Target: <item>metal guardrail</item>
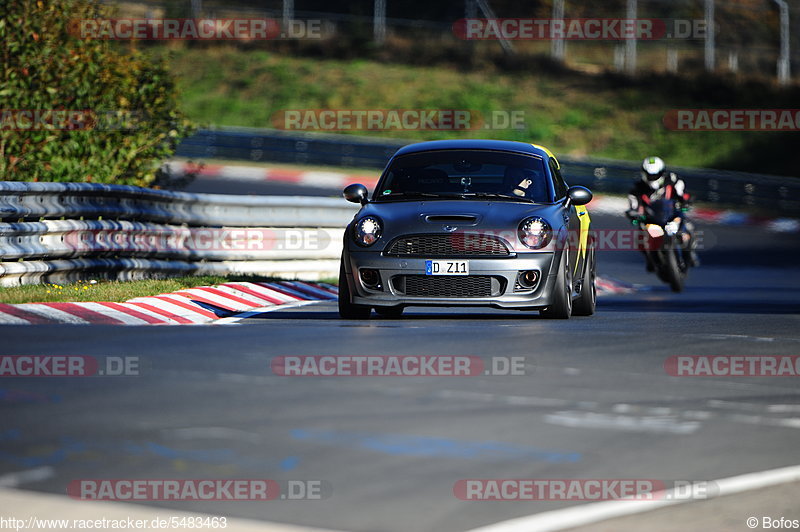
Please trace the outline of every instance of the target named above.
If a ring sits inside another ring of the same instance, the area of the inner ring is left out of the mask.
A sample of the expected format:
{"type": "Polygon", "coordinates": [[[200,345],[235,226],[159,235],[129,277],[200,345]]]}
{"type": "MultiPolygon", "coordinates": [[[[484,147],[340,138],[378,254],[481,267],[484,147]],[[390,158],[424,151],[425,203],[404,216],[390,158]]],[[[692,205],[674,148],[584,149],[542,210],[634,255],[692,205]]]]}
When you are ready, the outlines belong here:
{"type": "Polygon", "coordinates": [[[3,260],[24,259],[78,258],[87,256],[174,259],[189,261],[216,260],[290,260],[339,258],[343,228],[282,228],[272,227],[234,228],[186,227],[127,221],[92,221],[60,220],[11,224],[0,224],[0,248],[3,260]]]}
{"type": "Polygon", "coordinates": [[[39,284],[44,282],[65,283],[89,279],[99,279],[125,281],[184,275],[242,274],[267,275],[289,279],[300,278],[307,280],[316,280],[335,276],[339,267],[339,260],[287,260],[195,262],[121,258],[103,259],[87,258],[85,259],[65,259],[45,261],[0,262],[0,286],[16,286],[26,284],[39,284]]]}
{"type": "MultiPolygon", "coordinates": [[[[212,273],[255,273],[305,277],[334,275],[337,270],[342,230],[358,207],[334,198],[243,196],[173,192],[129,186],[82,183],[46,183],[0,182],[0,286],[75,280],[84,278],[131,279],[160,275],[212,273]]],[[[277,130],[239,130],[202,131],[182,143],[178,155],[193,157],[206,157],[380,168],[404,142],[337,135],[297,134],[277,130]]],[[[768,207],[785,214],[800,214],[800,180],[743,173],[677,168],[698,200],[714,203],[768,207]]],[[[638,164],[604,160],[581,161],[562,157],[563,172],[569,183],[586,185],[598,192],[625,192],[638,172],[638,164]]]]}
{"type": "MultiPolygon", "coordinates": [[[[278,130],[246,128],[224,128],[212,130],[201,130],[181,143],[177,152],[178,156],[196,159],[209,158],[369,168],[382,169],[393,153],[411,141],[330,134],[289,132],[278,130]]],[[[729,171],[677,167],[672,169],[683,177],[689,190],[698,201],[720,204],[768,208],[785,215],[800,215],[800,179],[729,171]]],[[[594,191],[610,193],[626,193],[639,173],[639,163],[600,159],[581,160],[568,157],[559,157],[566,180],[571,184],[588,186],[594,191]]]]}
{"type": "Polygon", "coordinates": [[[163,275],[217,273],[251,273],[310,278],[336,275],[343,229],[359,208],[340,199],[299,197],[243,196],[180,193],[127,186],[70,183],[40,183],[0,182],[0,286],[97,278],[125,280],[163,275]]]}
{"type": "Polygon", "coordinates": [[[316,227],[341,227],[349,221],[357,208],[339,199],[329,198],[253,196],[241,196],[218,194],[197,194],[165,191],[130,186],[83,183],[11,182],[0,182],[0,221],[26,221],[42,219],[75,218],[141,221],[202,226],[221,226],[250,227],[266,223],[274,227],[298,227],[299,223],[307,222],[316,227]]]}
{"type": "Polygon", "coordinates": [[[285,163],[370,168],[383,168],[390,157],[401,147],[410,142],[399,140],[315,133],[300,133],[277,130],[246,128],[225,128],[212,130],[200,130],[180,143],[176,155],[191,158],[216,158],[285,163]]]}

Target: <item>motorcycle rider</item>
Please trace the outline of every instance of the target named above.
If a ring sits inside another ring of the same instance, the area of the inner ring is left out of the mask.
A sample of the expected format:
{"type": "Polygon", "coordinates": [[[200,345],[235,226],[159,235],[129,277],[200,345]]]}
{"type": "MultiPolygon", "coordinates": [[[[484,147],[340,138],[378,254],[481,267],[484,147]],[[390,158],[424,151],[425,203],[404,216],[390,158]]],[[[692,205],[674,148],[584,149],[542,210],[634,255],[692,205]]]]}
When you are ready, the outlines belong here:
{"type": "MultiPolygon", "coordinates": [[[[664,161],[655,155],[644,159],[641,168],[641,175],[629,192],[629,209],[626,214],[633,224],[639,223],[644,215],[644,205],[659,199],[672,199],[676,201],[676,206],[685,212],[691,207],[691,197],[686,190],[685,182],[673,172],[668,172],[664,161]]],[[[694,227],[690,220],[684,216],[684,228],[689,237],[689,252],[687,261],[690,266],[699,266],[699,261],[695,250],[696,244],[693,234],[694,227]]],[[[647,271],[653,272],[654,267],[648,255],[640,245],[640,250],[645,256],[647,263],[647,271]]]]}

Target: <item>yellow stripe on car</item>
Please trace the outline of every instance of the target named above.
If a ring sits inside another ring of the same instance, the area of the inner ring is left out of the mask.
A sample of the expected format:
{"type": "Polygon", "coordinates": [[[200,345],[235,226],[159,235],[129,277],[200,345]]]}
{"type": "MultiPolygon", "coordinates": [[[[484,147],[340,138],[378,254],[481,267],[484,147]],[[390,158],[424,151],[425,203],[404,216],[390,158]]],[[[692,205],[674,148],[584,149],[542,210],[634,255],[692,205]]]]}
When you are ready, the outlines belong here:
{"type": "MultiPolygon", "coordinates": [[[[590,216],[586,206],[576,206],[576,212],[578,216],[580,224],[579,247],[580,257],[585,260],[587,252],[588,239],[590,227],[590,216]]],[[[576,274],[579,261],[576,261],[575,270],[576,274]]]]}
{"type": "Polygon", "coordinates": [[[554,154],[547,148],[543,146],[535,144],[530,144],[534,147],[543,151],[551,158],[556,161],[556,166],[560,171],[560,164],[554,154]]]}

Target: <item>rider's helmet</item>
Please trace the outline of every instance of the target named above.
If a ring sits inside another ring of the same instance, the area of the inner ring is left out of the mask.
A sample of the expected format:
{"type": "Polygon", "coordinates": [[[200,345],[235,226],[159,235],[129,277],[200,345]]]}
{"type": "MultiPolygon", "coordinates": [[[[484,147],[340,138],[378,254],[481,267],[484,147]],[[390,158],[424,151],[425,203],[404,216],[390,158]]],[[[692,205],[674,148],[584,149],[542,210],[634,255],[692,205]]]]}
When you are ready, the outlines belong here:
{"type": "Polygon", "coordinates": [[[641,180],[653,189],[657,189],[663,185],[666,171],[666,167],[664,162],[661,158],[653,156],[654,157],[648,157],[643,161],[641,169],[641,180]]]}

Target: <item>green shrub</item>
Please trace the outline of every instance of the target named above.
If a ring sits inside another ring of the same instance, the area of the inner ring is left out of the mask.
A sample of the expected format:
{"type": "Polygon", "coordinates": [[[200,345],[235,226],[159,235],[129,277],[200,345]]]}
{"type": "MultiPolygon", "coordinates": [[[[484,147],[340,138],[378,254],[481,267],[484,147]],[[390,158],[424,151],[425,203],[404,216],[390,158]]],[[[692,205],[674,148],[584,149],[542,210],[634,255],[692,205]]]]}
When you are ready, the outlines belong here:
{"type": "Polygon", "coordinates": [[[121,43],[92,39],[80,39],[75,29],[77,20],[110,17],[108,9],[97,4],[96,0],[0,0],[0,113],[0,180],[93,182],[144,185],[152,184],[159,171],[159,163],[173,154],[178,141],[190,133],[191,125],[177,109],[175,85],[164,63],[152,61],[135,50],[135,43],[121,43]],[[47,126],[14,130],[19,114],[10,110],[38,111],[46,117],[49,110],[82,111],[86,112],[72,130],[47,126]]]}

